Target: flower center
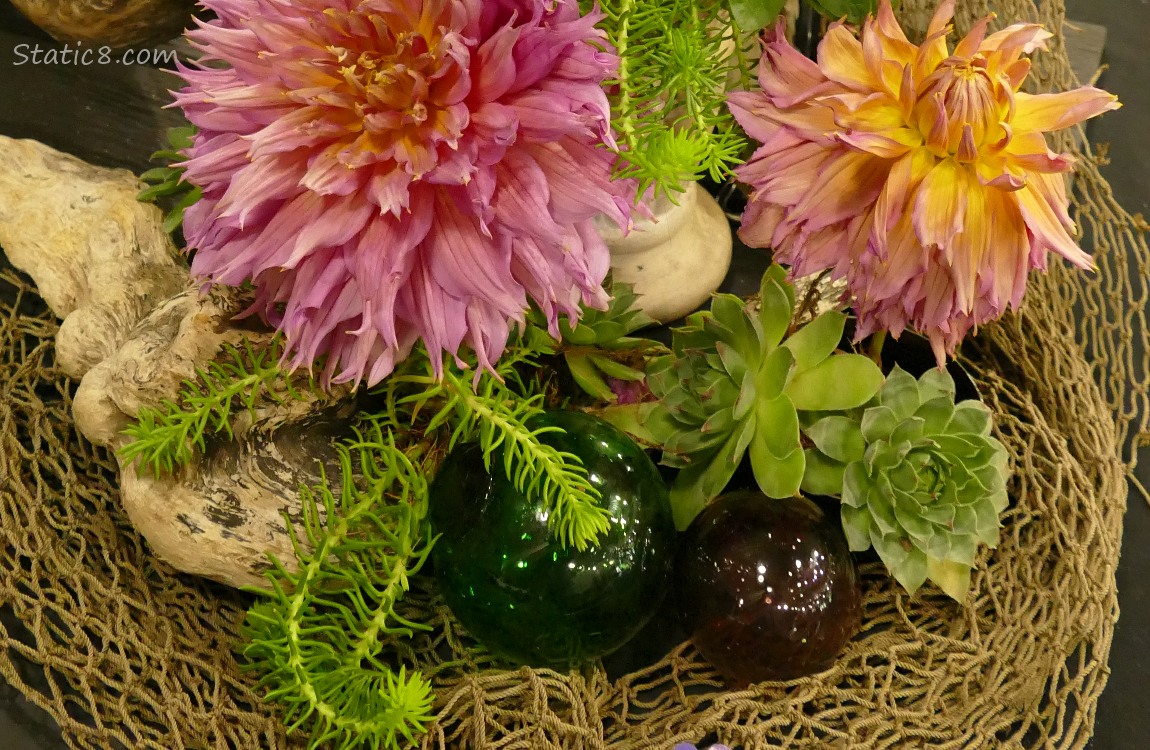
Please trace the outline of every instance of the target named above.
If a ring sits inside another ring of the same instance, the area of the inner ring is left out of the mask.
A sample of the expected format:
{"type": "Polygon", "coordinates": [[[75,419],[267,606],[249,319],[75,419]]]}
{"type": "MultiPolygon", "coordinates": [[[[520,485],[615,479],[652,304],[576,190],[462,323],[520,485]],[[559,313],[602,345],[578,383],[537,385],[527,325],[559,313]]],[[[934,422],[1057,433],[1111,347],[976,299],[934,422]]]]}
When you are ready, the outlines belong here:
{"type": "Polygon", "coordinates": [[[940,157],[957,156],[960,161],[972,161],[977,158],[977,152],[987,144],[999,141],[1005,135],[1001,124],[1007,109],[996,94],[996,87],[987,71],[985,59],[980,55],[969,59],[957,59],[947,62],[925,79],[915,110],[916,125],[931,148],[940,157]]]}
{"type": "Polygon", "coordinates": [[[433,169],[440,160],[439,144],[455,149],[469,120],[462,100],[469,87],[465,63],[469,54],[458,35],[447,30],[445,23],[430,23],[422,17],[408,18],[396,12],[385,16],[373,16],[368,22],[361,19],[345,28],[346,36],[327,48],[332,57],[335,76],[342,81],[341,99],[348,110],[349,147],[339,157],[350,168],[392,159],[417,178],[433,169]]]}

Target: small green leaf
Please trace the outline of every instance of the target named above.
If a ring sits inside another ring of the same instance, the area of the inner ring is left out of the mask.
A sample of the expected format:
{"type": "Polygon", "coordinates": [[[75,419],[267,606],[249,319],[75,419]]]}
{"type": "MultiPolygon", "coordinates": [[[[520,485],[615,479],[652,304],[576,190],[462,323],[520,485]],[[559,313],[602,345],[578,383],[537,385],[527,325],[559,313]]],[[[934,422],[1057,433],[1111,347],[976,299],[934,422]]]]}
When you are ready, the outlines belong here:
{"type": "Polygon", "coordinates": [[[787,338],[782,345],[790,350],[794,355],[796,370],[800,372],[810,369],[830,356],[838,346],[842,339],[846,316],[838,312],[827,312],[819,316],[787,338]]]}
{"type": "Polygon", "coordinates": [[[841,517],[843,530],[848,542],[850,550],[856,552],[861,552],[871,548],[871,536],[870,513],[864,508],[856,508],[844,504],[841,508],[841,517]]]}
{"type": "Polygon", "coordinates": [[[795,375],[785,391],[799,410],[846,410],[861,406],[871,399],[883,385],[883,375],[878,366],[864,355],[842,354],[832,356],[813,368],[795,375]]]}
{"type": "Polygon", "coordinates": [[[716,350],[724,369],[734,382],[741,384],[748,373],[748,366],[745,359],[742,356],[734,347],[721,341],[716,343],[716,350]]]}
{"type": "Polygon", "coordinates": [[[915,416],[923,420],[923,431],[927,436],[945,431],[950,422],[954,412],[954,404],[952,399],[945,396],[938,396],[923,403],[915,413],[915,416]]]}
{"type": "Polygon", "coordinates": [[[704,423],[699,431],[704,434],[729,432],[737,423],[733,415],[733,407],[725,407],[713,413],[704,423]]]}
{"type": "Polygon", "coordinates": [[[861,421],[861,429],[865,440],[869,443],[887,439],[899,424],[899,419],[891,408],[884,406],[877,406],[866,410],[861,421]]]}
{"type": "Polygon", "coordinates": [[[846,467],[844,474],[843,490],[842,499],[845,504],[861,510],[865,510],[870,483],[865,467],[862,462],[854,462],[846,467]]]}
{"type": "Polygon", "coordinates": [[[784,394],[772,399],[760,399],[755,410],[757,423],[756,436],[751,445],[758,444],[776,458],[782,459],[792,455],[794,451],[800,448],[800,436],[797,413],[793,405],[784,394]]]}
{"type": "Polygon", "coordinates": [[[820,420],[807,429],[805,433],[822,453],[832,459],[844,464],[862,460],[865,453],[866,443],[859,425],[853,420],[839,416],[832,416],[820,420]]]}
{"type": "Polygon", "coordinates": [[[756,333],[750,323],[745,311],[745,302],[737,296],[728,294],[715,294],[712,299],[710,309],[716,320],[726,329],[730,332],[731,338],[725,340],[741,352],[756,352],[759,347],[756,333]]]}
{"type": "Polygon", "coordinates": [[[590,354],[589,358],[594,365],[608,376],[621,380],[628,381],[640,381],[645,377],[645,373],[632,368],[617,362],[609,358],[595,354],[590,354]]]}
{"type": "Polygon", "coordinates": [[[598,416],[644,443],[649,445],[660,446],[678,431],[678,425],[658,401],[646,403],[611,406],[598,412],[598,416]]]}
{"type": "Polygon", "coordinates": [[[774,399],[782,395],[789,384],[794,367],[794,357],[790,350],[784,347],[779,347],[770,353],[762,362],[755,379],[756,383],[756,389],[759,399],[768,400],[774,399]]]}
{"type": "Polygon", "coordinates": [[[971,567],[957,562],[928,559],[927,567],[929,579],[935,583],[941,590],[957,602],[962,603],[966,601],[970,585],[971,567]]]}
{"type": "Polygon", "coordinates": [[[964,401],[956,406],[950,423],[949,432],[955,432],[973,434],[983,436],[989,435],[991,427],[991,413],[988,407],[976,401],[964,401]]]}
{"type": "MultiPolygon", "coordinates": [[[[749,450],[753,472],[759,487],[768,497],[783,498],[797,495],[801,486],[806,467],[806,456],[801,448],[796,448],[788,457],[776,458],[758,439],[752,439],[749,450]]],[[[755,438],[762,433],[757,432],[755,438]]]]}
{"type": "Polygon", "coordinates": [[[147,170],[139,175],[139,179],[146,182],[161,182],[166,181],[172,175],[173,171],[171,167],[158,167],[147,170]]]}
{"type": "Polygon", "coordinates": [[[794,306],[794,289],[785,279],[785,270],[777,264],[772,266],[764,273],[760,290],[761,304],[759,319],[763,333],[764,351],[768,353],[778,346],[790,325],[794,306]]]}
{"type": "Polygon", "coordinates": [[[742,384],[734,405],[733,410],[735,419],[742,421],[750,412],[757,400],[757,392],[755,386],[755,378],[747,377],[742,380],[742,384]]]}
{"type": "Polygon", "coordinates": [[[801,490],[805,493],[813,495],[838,496],[843,493],[844,474],[846,466],[840,462],[834,460],[817,450],[807,448],[805,468],[801,486],[801,490]]]}
{"type": "Polygon", "coordinates": [[[921,399],[925,402],[932,399],[945,396],[953,403],[956,391],[954,380],[946,369],[931,368],[918,379],[921,399]]]}
{"type": "Polygon", "coordinates": [[[565,358],[568,368],[577,385],[589,395],[602,401],[614,402],[617,398],[609,386],[600,375],[587,356],[579,354],[566,353],[565,358]]]}
{"type": "Polygon", "coordinates": [[[876,549],[891,573],[909,594],[914,594],[926,580],[929,574],[928,564],[926,554],[916,548],[904,552],[900,561],[893,565],[888,561],[888,557],[894,558],[894,548],[902,549],[901,540],[891,535],[883,538],[882,546],[875,544],[876,549]]]}
{"type": "Polygon", "coordinates": [[[785,0],[730,0],[730,9],[740,29],[747,31],[753,31],[760,30],[772,24],[781,12],[785,4],[785,0]]]}
{"type": "Polygon", "coordinates": [[[922,402],[918,384],[914,377],[896,365],[888,376],[880,394],[880,400],[883,405],[892,409],[896,417],[900,420],[909,417],[918,409],[922,402]]]}
{"type": "Polygon", "coordinates": [[[137,200],[144,202],[151,202],[160,197],[168,196],[180,192],[183,188],[178,180],[169,180],[164,182],[141,190],[137,195],[137,200]]]}
{"type": "Polygon", "coordinates": [[[681,530],[685,529],[710,500],[722,492],[733,475],[741,457],[737,456],[735,450],[738,440],[738,435],[732,435],[709,462],[698,464],[694,464],[682,470],[676,478],[670,490],[670,500],[676,527],[681,530]]]}
{"type": "Polygon", "coordinates": [[[893,445],[897,445],[905,443],[915,443],[923,437],[924,427],[924,420],[917,417],[912,417],[903,420],[891,434],[889,440],[893,445]]]}
{"type": "Polygon", "coordinates": [[[596,334],[592,329],[585,325],[579,325],[572,329],[567,325],[565,320],[560,322],[560,328],[564,341],[577,346],[590,346],[596,344],[596,334]]]}

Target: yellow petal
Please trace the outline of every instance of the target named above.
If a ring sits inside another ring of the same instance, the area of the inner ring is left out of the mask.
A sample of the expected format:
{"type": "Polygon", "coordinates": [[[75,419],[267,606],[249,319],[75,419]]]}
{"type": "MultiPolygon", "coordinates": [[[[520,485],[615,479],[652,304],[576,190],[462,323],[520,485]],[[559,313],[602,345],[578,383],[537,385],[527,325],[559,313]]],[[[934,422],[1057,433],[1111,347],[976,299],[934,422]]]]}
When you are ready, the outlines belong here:
{"type": "Polygon", "coordinates": [[[832,80],[857,91],[873,92],[880,87],[878,82],[867,67],[862,45],[852,32],[844,24],[836,23],[831,26],[818,49],[818,65],[825,75],[832,80]]]}
{"type": "Polygon", "coordinates": [[[1021,189],[1012,193],[1015,197],[1027,227],[1034,236],[1035,242],[1045,249],[1055,252],[1079,267],[1092,269],[1093,263],[1089,256],[1081,250],[1064,225],[1059,214],[1064,212],[1056,210],[1049,198],[1065,192],[1048,184],[1038,187],[1036,183],[1051,180],[1062,181],[1061,177],[1035,173],[1029,183],[1021,189]]]}
{"type": "Polygon", "coordinates": [[[954,239],[963,230],[966,219],[968,194],[978,185],[977,179],[969,168],[958,163],[953,159],[944,159],[931,170],[917,190],[913,216],[917,236],[924,246],[938,246],[949,259],[954,239]]]}
{"type": "Polygon", "coordinates": [[[1116,96],[1095,87],[1083,87],[1072,91],[1050,94],[1032,95],[1020,92],[1015,95],[1015,111],[1011,124],[1015,132],[1059,130],[1079,123],[1108,111],[1115,110],[1121,107],[1116,96]]]}

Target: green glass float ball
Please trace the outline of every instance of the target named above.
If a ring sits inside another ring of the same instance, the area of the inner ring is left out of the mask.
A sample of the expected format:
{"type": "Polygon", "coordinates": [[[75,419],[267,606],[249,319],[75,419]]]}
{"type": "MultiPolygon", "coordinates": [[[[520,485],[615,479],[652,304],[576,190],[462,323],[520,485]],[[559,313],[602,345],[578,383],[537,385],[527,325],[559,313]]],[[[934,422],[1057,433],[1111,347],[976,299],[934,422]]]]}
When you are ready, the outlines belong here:
{"type": "Polygon", "coordinates": [[[506,477],[501,454],[493,457],[491,474],[485,470],[481,452],[474,444],[457,447],[447,458],[432,484],[429,507],[433,532],[439,536],[432,553],[436,577],[449,607],[467,630],[493,653],[510,661],[544,667],[566,668],[606,655],[623,645],[650,619],[664,598],[672,568],[676,536],[665,485],[652,461],[635,442],[613,426],[588,414],[558,411],[544,414],[528,423],[530,427],[556,426],[566,431],[544,433],[539,440],[579,457],[612,516],[609,531],[600,537],[599,546],[581,551],[561,545],[548,530],[548,513],[537,499],[528,500],[506,477]]]}

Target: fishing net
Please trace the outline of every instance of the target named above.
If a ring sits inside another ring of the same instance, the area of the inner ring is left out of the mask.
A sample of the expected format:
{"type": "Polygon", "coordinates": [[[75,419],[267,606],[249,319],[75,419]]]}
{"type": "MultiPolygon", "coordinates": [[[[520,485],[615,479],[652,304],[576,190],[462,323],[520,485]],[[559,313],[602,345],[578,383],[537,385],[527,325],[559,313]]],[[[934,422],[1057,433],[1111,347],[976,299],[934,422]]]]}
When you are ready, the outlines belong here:
{"type": "MultiPolygon", "coordinates": [[[[876,564],[863,566],[866,600],[863,630],[830,671],[805,679],[730,692],[688,642],[677,645],[646,669],[618,676],[599,669],[563,674],[545,670],[499,668],[475,649],[431,592],[414,591],[405,614],[436,624],[433,632],[401,646],[400,657],[422,663],[436,681],[438,717],[424,741],[425,747],[668,749],[675,741],[717,741],[744,748],[1083,748],[1091,734],[1118,611],[1115,581],[1129,470],[1147,425],[1146,290],[1141,284],[1150,269],[1143,222],[1120,209],[1098,171],[1102,158],[1077,131],[1067,131],[1053,145],[1081,156],[1072,194],[1086,246],[1094,249],[1099,272],[1087,276],[1055,263],[1047,276],[1034,276],[1023,310],[981,330],[961,354],[997,417],[997,434],[1012,453],[1011,502],[1000,547],[982,556],[966,608],[929,589],[907,598],[876,564]]],[[[249,595],[175,572],[153,557],[119,507],[115,461],[78,436],[69,418],[73,387],[53,362],[56,321],[25,278],[7,270],[0,277],[0,674],[57,720],[70,747],[95,749],[286,748],[298,746],[233,657],[249,595]]],[[[1065,11],[1060,0],[993,2],[997,26],[1028,19],[1061,30],[1065,11]]],[[[1060,35],[1034,59],[1033,86],[1039,91],[1076,86],[1060,35]]],[[[922,37],[933,2],[903,0],[901,15],[922,37]]],[[[959,2],[959,30],[991,11],[991,2],[959,2]]]]}

